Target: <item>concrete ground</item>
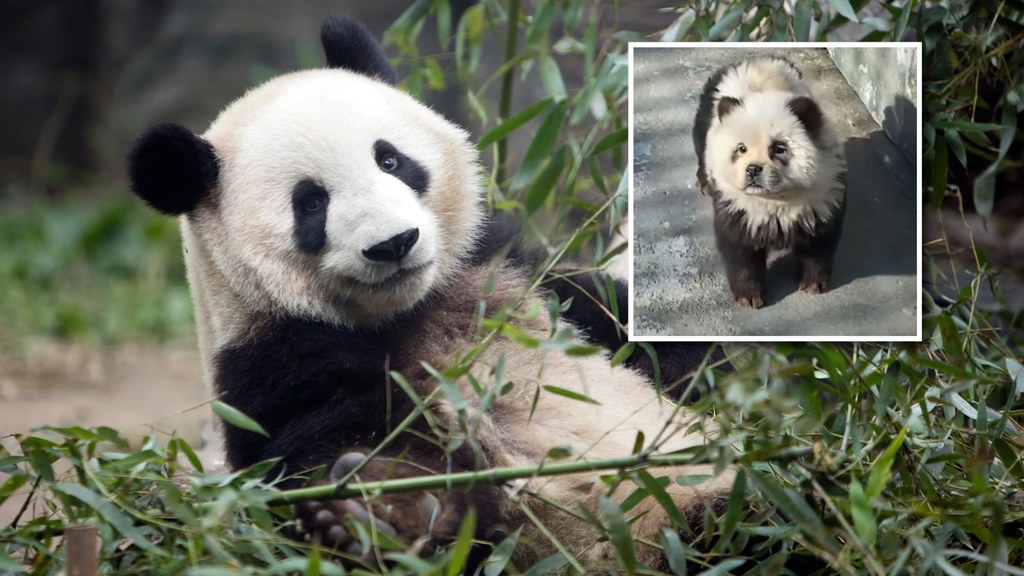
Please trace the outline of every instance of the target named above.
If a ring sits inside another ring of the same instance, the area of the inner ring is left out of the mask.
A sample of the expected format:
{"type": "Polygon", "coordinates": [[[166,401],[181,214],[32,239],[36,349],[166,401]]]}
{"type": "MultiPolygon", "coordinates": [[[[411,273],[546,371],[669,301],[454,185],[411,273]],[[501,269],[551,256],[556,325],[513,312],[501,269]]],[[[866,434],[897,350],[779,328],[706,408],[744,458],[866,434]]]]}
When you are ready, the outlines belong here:
{"type": "Polygon", "coordinates": [[[776,336],[828,338],[915,336],[918,306],[916,167],[882,132],[823,49],[791,48],[636,48],[634,49],[633,124],[633,336],[695,336],[718,339],[742,336],[770,338],[776,336]],[[845,141],[848,169],[848,207],[830,291],[814,296],[797,289],[796,264],[786,255],[769,262],[767,306],[757,311],[739,307],[730,294],[714,242],[711,199],[700,195],[695,179],[697,162],[691,139],[693,120],[704,81],[720,66],[757,55],[785,55],[799,67],[824,113],[845,141]]]}

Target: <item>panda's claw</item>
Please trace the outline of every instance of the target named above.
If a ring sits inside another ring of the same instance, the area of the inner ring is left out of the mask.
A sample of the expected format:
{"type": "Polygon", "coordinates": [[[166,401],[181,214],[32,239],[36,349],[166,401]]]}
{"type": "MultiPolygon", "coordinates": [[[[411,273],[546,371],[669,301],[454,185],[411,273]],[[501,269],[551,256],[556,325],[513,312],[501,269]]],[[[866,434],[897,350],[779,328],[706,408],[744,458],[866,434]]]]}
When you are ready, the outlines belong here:
{"type": "MultiPolygon", "coordinates": [[[[352,524],[360,524],[370,527],[387,542],[398,541],[416,552],[432,550],[437,541],[450,539],[459,525],[465,506],[453,500],[450,493],[414,492],[381,495],[369,501],[359,498],[299,502],[295,505],[296,531],[307,541],[318,540],[321,544],[338,552],[360,558],[368,552],[352,524]]],[[[342,454],[331,466],[329,479],[317,480],[314,484],[335,483],[350,476],[354,482],[367,482],[423,475],[424,468],[385,458],[367,460],[363,452],[350,451],[342,454]],[[353,477],[352,471],[359,469],[353,477]]]]}
{"type": "Polygon", "coordinates": [[[339,457],[332,466],[331,471],[331,477],[335,482],[339,481],[347,476],[354,470],[365,462],[366,458],[365,454],[358,452],[348,452],[339,457]]]}

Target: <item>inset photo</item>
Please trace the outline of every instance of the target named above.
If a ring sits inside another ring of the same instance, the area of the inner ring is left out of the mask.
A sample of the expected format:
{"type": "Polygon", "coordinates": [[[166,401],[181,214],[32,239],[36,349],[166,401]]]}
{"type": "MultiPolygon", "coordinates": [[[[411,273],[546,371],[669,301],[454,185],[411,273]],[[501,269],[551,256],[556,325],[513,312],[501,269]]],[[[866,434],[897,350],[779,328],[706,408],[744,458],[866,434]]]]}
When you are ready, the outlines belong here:
{"type": "Polygon", "coordinates": [[[631,262],[630,337],[641,340],[800,341],[920,341],[921,332],[920,44],[744,44],[634,43],[630,45],[631,262]]]}

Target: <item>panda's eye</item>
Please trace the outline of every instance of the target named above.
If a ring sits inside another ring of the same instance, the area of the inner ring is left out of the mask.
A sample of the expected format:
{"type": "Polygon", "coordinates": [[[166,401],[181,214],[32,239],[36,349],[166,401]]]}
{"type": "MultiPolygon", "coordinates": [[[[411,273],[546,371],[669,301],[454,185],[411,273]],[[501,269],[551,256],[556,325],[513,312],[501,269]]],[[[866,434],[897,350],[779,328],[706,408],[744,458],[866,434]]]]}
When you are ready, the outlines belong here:
{"type": "Polygon", "coordinates": [[[394,170],[398,167],[398,160],[396,156],[389,154],[384,156],[380,159],[379,164],[380,168],[385,171],[390,172],[394,170]]]}
{"type": "Polygon", "coordinates": [[[737,146],[736,151],[737,153],[741,154],[745,154],[747,151],[747,147],[743,144],[742,143],[737,146]]]}
{"type": "Polygon", "coordinates": [[[319,195],[315,195],[307,198],[302,202],[302,208],[307,212],[318,212],[324,207],[325,199],[319,195]]]}
{"type": "Polygon", "coordinates": [[[771,144],[770,153],[773,156],[782,156],[787,154],[788,150],[785,144],[776,142],[778,143],[771,144]]]}

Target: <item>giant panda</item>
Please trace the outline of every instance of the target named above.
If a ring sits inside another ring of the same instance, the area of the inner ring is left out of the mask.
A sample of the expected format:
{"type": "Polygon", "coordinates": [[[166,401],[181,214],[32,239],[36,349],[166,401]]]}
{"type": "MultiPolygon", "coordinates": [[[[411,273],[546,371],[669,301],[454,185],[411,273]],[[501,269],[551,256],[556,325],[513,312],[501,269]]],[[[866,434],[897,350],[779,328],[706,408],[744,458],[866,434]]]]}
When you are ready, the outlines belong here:
{"type": "MultiPolygon", "coordinates": [[[[613,367],[607,355],[572,356],[558,349],[524,346],[500,330],[487,334],[481,319],[499,317],[520,337],[542,341],[569,327],[577,330],[571,341],[617,346],[625,339],[592,296],[595,279],[559,277],[535,289],[523,249],[516,247],[506,224],[485,214],[479,156],[467,133],[396,87],[396,75],[375,38],[354,19],[331,17],[320,31],[329,67],[286,74],[262,84],[228,106],[201,136],[175,124],[158,124],[138,136],[127,156],[130,189],[156,210],[179,218],[204,374],[217,397],[258,421],[270,437],[223,425],[227,464],[236,470],[272,458],[281,459],[268,478],[286,478],[285,486],[343,479],[355,472],[362,481],[509,466],[536,466],[557,449],[585,460],[631,454],[639,432],[665,452],[703,446],[708,439],[696,416],[655,392],[644,353],[613,367]],[[431,398],[426,414],[384,448],[367,456],[425,398],[431,398]],[[559,319],[545,311],[551,291],[571,305],[559,319]],[[447,376],[450,386],[439,395],[437,372],[462,362],[470,369],[447,376]],[[392,374],[409,384],[410,396],[392,374]]],[[[349,530],[352,521],[374,521],[377,530],[424,551],[451,541],[468,509],[476,512],[478,541],[494,542],[505,532],[523,527],[520,562],[542,557],[554,549],[521,506],[552,530],[566,550],[593,567],[613,558],[612,545],[573,510],[578,504],[596,513],[603,486],[586,474],[534,479],[515,487],[525,504],[518,503],[510,487],[485,486],[441,492],[297,504],[296,535],[315,538],[356,562],[370,553],[349,530]]],[[[696,485],[669,484],[666,491],[687,519],[699,523],[709,502],[719,502],[731,487],[732,473],[701,464],[655,472],[659,475],[710,478],[696,485]]],[[[664,509],[652,500],[635,505],[631,530],[637,538],[649,538],[672,523],[664,509]]],[[[705,349],[677,347],[666,372],[683,375],[705,349]]],[[[665,561],[656,547],[640,546],[637,557],[651,567],[665,561]]],[[[620,501],[634,490],[621,485],[613,496],[620,501]]]]}

